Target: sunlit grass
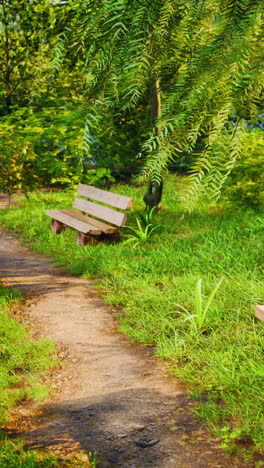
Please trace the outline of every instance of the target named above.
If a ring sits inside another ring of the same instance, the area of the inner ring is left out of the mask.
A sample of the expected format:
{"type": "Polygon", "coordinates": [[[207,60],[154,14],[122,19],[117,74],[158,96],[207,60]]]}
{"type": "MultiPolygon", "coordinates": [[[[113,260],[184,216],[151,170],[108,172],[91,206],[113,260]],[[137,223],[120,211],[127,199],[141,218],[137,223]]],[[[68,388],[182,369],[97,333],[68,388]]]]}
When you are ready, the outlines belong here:
{"type": "Polygon", "coordinates": [[[0,432],[0,468],[96,468],[96,461],[94,456],[89,453],[89,456],[83,452],[74,454],[71,460],[67,460],[67,461],[57,457],[47,450],[41,449],[31,449],[26,447],[21,440],[9,440],[4,434],[0,432]]]}

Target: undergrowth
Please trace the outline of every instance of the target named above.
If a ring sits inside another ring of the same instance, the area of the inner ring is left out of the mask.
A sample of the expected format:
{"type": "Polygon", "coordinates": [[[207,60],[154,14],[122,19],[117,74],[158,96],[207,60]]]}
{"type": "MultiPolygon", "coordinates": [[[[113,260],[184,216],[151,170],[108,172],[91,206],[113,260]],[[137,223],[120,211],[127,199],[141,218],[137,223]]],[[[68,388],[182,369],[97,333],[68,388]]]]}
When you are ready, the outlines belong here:
{"type": "MultiPolygon", "coordinates": [[[[80,247],[75,245],[75,232],[69,229],[56,237],[49,229],[50,220],[45,214],[45,209],[71,207],[73,193],[63,193],[31,194],[29,201],[23,200],[23,205],[0,212],[0,222],[16,232],[37,251],[53,257],[57,264],[64,265],[72,274],[97,277],[101,292],[107,302],[119,310],[120,329],[133,339],[154,346],[155,353],[168,361],[173,372],[185,381],[195,396],[197,411],[201,418],[217,428],[227,428],[222,431],[224,442],[230,434],[231,442],[250,440],[253,446],[259,450],[264,449],[264,406],[263,402],[264,386],[264,366],[263,362],[264,342],[264,324],[254,318],[255,305],[264,303],[263,269],[264,261],[263,236],[263,211],[229,206],[213,205],[205,201],[190,215],[184,214],[179,201],[179,194],[183,181],[171,176],[165,185],[162,211],[154,220],[164,228],[154,232],[150,240],[133,246],[124,242],[117,244],[80,247]],[[211,303],[203,317],[202,325],[196,328],[188,317],[194,317],[197,311],[196,292],[198,280],[202,280],[201,300],[206,304],[211,303]],[[218,283],[218,288],[210,302],[209,297],[218,283]]],[[[129,226],[136,226],[137,215],[143,212],[142,196],[145,188],[125,185],[114,186],[114,191],[134,198],[134,208],[129,217],[129,226]]]]}

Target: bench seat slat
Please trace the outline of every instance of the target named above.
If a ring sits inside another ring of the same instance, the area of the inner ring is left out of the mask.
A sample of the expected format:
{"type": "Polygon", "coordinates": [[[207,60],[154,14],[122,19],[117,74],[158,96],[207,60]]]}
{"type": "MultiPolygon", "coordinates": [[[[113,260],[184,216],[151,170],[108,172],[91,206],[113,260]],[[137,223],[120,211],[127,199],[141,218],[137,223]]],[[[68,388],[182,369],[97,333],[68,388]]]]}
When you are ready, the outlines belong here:
{"type": "Polygon", "coordinates": [[[128,197],[103,190],[90,186],[83,184],[78,184],[77,194],[102,203],[112,206],[118,209],[127,210],[131,209],[134,200],[128,197]]]}
{"type": "Polygon", "coordinates": [[[60,211],[82,221],[96,227],[97,228],[101,229],[104,233],[108,234],[112,234],[116,232],[117,232],[117,228],[101,222],[100,221],[87,216],[75,211],[71,209],[65,209],[60,211]]]}
{"type": "Polygon", "coordinates": [[[94,203],[80,198],[75,198],[73,205],[73,208],[75,208],[90,215],[94,216],[104,221],[108,222],[117,226],[124,226],[127,221],[127,215],[121,212],[115,211],[110,208],[100,205],[94,203]]]}
{"type": "Polygon", "coordinates": [[[63,212],[59,210],[48,210],[47,209],[46,214],[52,218],[64,224],[81,232],[85,234],[89,233],[93,235],[98,235],[102,234],[102,229],[96,228],[96,227],[77,218],[63,212]]]}

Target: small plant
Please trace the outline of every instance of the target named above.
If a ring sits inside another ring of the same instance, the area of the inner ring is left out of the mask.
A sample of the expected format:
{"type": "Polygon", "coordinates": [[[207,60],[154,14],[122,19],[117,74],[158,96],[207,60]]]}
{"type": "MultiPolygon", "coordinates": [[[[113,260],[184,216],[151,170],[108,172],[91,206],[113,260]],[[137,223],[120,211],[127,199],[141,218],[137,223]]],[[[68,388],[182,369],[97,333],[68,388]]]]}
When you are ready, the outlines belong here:
{"type": "Polygon", "coordinates": [[[228,426],[225,426],[221,428],[219,432],[219,436],[222,440],[223,441],[220,447],[227,450],[233,450],[235,441],[241,437],[242,432],[243,431],[239,428],[232,429],[232,428],[228,426]]]}
{"type": "Polygon", "coordinates": [[[92,468],[96,468],[97,462],[96,452],[94,453],[90,452],[88,453],[89,457],[90,467],[92,468]]]}
{"type": "Polygon", "coordinates": [[[195,332],[197,333],[201,332],[205,322],[207,314],[213,299],[222,282],[224,278],[222,277],[216,285],[210,295],[205,305],[203,307],[202,288],[202,278],[197,281],[195,292],[195,314],[189,314],[188,310],[179,304],[175,304],[176,306],[181,308],[187,314],[184,319],[185,322],[188,321],[195,332]]]}
{"type": "Polygon", "coordinates": [[[126,239],[124,243],[133,243],[135,247],[141,243],[147,242],[152,235],[157,229],[161,228],[161,225],[154,224],[152,221],[154,212],[157,209],[154,207],[144,215],[140,215],[136,219],[137,227],[125,226],[129,229],[134,233],[126,235],[126,239]]]}
{"type": "Polygon", "coordinates": [[[144,214],[140,213],[139,214],[138,216],[141,221],[141,222],[145,227],[149,225],[149,224],[153,224],[153,220],[154,216],[157,212],[157,208],[155,207],[151,208],[153,209],[147,209],[144,214]]]}

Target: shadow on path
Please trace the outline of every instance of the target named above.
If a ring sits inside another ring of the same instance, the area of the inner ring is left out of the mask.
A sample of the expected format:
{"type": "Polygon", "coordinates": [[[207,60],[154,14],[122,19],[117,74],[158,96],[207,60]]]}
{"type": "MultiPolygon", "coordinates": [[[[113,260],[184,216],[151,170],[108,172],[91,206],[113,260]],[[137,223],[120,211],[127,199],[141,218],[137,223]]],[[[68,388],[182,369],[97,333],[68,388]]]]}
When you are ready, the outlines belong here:
{"type": "Polygon", "coordinates": [[[14,437],[22,437],[30,447],[46,447],[70,451],[77,447],[97,454],[97,468],[130,467],[144,468],[150,467],[157,468],[169,467],[190,468],[221,467],[244,468],[256,466],[252,463],[225,455],[219,448],[219,440],[209,436],[207,430],[195,418],[192,411],[192,404],[186,395],[166,396],[147,388],[140,388],[117,392],[109,392],[104,398],[72,400],[45,406],[43,419],[39,418],[37,428],[26,432],[13,433],[14,437]]]}

